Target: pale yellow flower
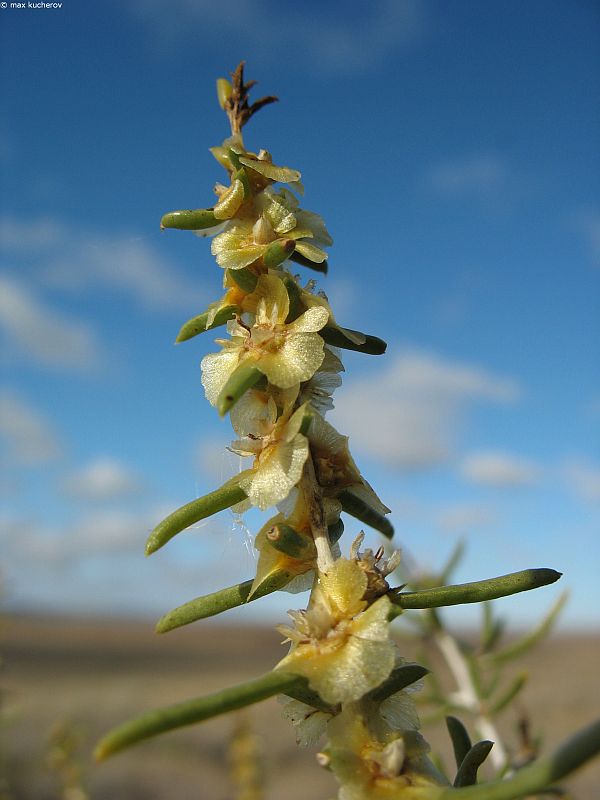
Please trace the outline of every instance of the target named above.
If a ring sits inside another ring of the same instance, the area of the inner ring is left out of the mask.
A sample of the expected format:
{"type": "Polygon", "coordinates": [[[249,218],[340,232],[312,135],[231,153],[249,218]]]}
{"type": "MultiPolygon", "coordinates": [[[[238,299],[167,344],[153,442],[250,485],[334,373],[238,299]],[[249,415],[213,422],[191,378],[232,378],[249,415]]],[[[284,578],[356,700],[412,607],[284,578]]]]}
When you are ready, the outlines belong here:
{"type": "Polygon", "coordinates": [[[385,595],[369,606],[363,597],[367,587],[367,577],[355,562],[343,558],[335,561],[327,573],[320,575],[318,587],[314,590],[308,611],[290,612],[296,628],[283,627],[278,629],[292,641],[290,653],[277,665],[278,669],[304,675],[313,689],[328,703],[334,704],[355,701],[385,680],[393,669],[395,658],[395,647],[389,636],[388,616],[391,603],[385,595]]]}
{"type": "Polygon", "coordinates": [[[328,725],[327,731],[330,742],[328,750],[330,766],[341,786],[338,796],[339,800],[434,800],[441,794],[442,778],[426,756],[429,748],[424,739],[415,730],[407,730],[400,734],[391,730],[375,733],[372,727],[372,712],[366,709],[364,703],[356,703],[345,707],[328,725]]]}
{"type": "Polygon", "coordinates": [[[253,456],[255,460],[252,468],[244,472],[238,484],[246,493],[251,504],[263,510],[275,505],[285,499],[301,477],[304,465],[309,453],[308,440],[300,431],[307,408],[301,405],[290,417],[286,414],[277,418],[277,408],[272,398],[268,398],[267,402],[263,403],[263,415],[261,422],[262,435],[251,434],[242,439],[232,443],[232,450],[243,456],[253,456]]]}
{"type": "Polygon", "coordinates": [[[372,488],[360,473],[350,453],[348,445],[348,437],[342,435],[319,414],[315,414],[309,433],[316,473],[320,484],[327,496],[336,496],[345,489],[349,489],[369,506],[382,515],[390,513],[390,509],[382,503],[372,488]]]}
{"type": "Polygon", "coordinates": [[[317,333],[326,323],[328,314],[322,309],[310,309],[291,323],[285,323],[289,310],[289,298],[284,283],[274,275],[263,275],[259,279],[255,292],[249,296],[256,305],[255,321],[250,328],[237,319],[229,321],[227,328],[232,338],[228,340],[215,340],[223,346],[220,352],[207,355],[202,362],[202,380],[208,401],[215,405],[220,393],[231,374],[241,362],[250,363],[264,373],[271,384],[283,389],[291,388],[312,377],[323,361],[323,340],[317,333]]]}
{"type": "Polygon", "coordinates": [[[314,221],[321,218],[306,212],[293,213],[278,196],[265,193],[256,199],[255,203],[262,206],[255,217],[247,219],[237,219],[227,225],[224,231],[214,238],[211,247],[212,253],[221,267],[235,270],[249,266],[263,257],[271,246],[278,241],[283,245],[290,240],[295,240],[295,250],[313,262],[320,263],[326,260],[328,254],[315,242],[309,241],[315,238],[314,230],[319,231],[321,226],[314,221]],[[298,224],[304,218],[305,225],[298,224]]]}

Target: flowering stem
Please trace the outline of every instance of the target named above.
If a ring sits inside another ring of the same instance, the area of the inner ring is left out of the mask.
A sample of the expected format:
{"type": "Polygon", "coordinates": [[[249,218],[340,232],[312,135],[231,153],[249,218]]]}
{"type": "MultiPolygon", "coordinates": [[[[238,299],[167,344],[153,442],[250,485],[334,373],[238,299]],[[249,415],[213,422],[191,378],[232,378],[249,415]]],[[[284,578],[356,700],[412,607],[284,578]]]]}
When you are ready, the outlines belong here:
{"type": "Polygon", "coordinates": [[[310,452],[305,463],[301,484],[309,514],[311,529],[317,554],[317,566],[318,572],[327,573],[333,563],[333,557],[331,551],[329,537],[324,513],[322,492],[316,478],[312,456],[310,452]]]}

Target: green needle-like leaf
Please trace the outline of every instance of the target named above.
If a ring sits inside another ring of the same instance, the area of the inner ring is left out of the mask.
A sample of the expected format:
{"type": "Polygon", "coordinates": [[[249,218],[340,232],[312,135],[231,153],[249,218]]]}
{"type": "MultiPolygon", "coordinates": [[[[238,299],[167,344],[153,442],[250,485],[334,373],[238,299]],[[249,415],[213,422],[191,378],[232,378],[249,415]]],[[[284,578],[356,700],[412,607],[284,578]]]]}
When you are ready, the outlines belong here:
{"type": "Polygon", "coordinates": [[[326,260],[322,262],[318,263],[312,261],[297,251],[294,251],[290,257],[292,261],[301,265],[322,273],[327,274],[328,268],[328,263],[326,260]]]}
{"type": "Polygon", "coordinates": [[[228,269],[227,273],[244,292],[251,293],[254,291],[258,282],[258,276],[253,271],[246,267],[238,269],[228,269]]]}
{"type": "Polygon", "coordinates": [[[181,507],[168,516],[157,525],[151,533],[147,541],[145,550],[146,555],[150,555],[158,550],[177,534],[197,522],[245,500],[247,496],[234,479],[220,488],[181,507]]]}
{"type": "MultiPolygon", "coordinates": [[[[327,344],[338,347],[367,354],[378,355],[385,353],[388,344],[383,340],[377,337],[365,334],[360,334],[366,340],[362,343],[357,343],[353,341],[345,336],[342,329],[326,326],[318,332],[327,344]]],[[[359,333],[359,332],[348,329],[352,333],[359,333]]]]}
{"type": "Polygon", "coordinates": [[[436,800],[515,800],[540,793],[579,768],[587,761],[600,753],[600,719],[576,734],[561,746],[549,757],[540,759],[530,765],[519,770],[509,778],[464,788],[443,790],[436,800]]]}
{"type": "Polygon", "coordinates": [[[263,254],[262,259],[264,265],[270,268],[276,267],[291,256],[296,246],[296,242],[293,238],[286,240],[277,240],[273,242],[268,246],[263,254]]]}
{"type": "Polygon", "coordinates": [[[165,732],[189,725],[248,706],[278,694],[289,694],[306,683],[306,679],[284,672],[274,671],[257,679],[209,695],[148,712],[119,726],[110,732],[100,741],[95,750],[95,758],[100,761],[143,740],[165,732]]]}
{"type": "Polygon", "coordinates": [[[194,210],[181,210],[170,212],[164,215],[161,220],[161,229],[167,228],[171,228],[183,230],[200,230],[210,228],[220,224],[223,220],[218,220],[214,215],[213,209],[198,209],[194,210]]]}
{"type": "Polygon", "coordinates": [[[381,702],[387,698],[419,680],[429,673],[428,669],[418,664],[412,664],[404,664],[394,669],[388,678],[378,687],[370,691],[367,696],[377,702],[381,702]]]}
{"type": "Polygon", "coordinates": [[[546,616],[531,632],[496,653],[493,654],[489,657],[496,663],[503,663],[523,654],[529,650],[546,636],[550,631],[568,598],[568,592],[563,592],[555,602],[546,616]]]}
{"type": "Polygon", "coordinates": [[[212,323],[207,325],[209,311],[206,311],[199,315],[187,321],[182,327],[175,341],[177,344],[188,340],[199,334],[211,329],[221,326],[241,312],[241,309],[235,305],[228,305],[221,308],[216,314],[212,323]]]}
{"type": "Polygon", "coordinates": [[[170,611],[158,620],[155,629],[157,633],[165,633],[196,621],[210,617],[260,598],[280,589],[288,583],[295,576],[283,571],[278,571],[269,576],[250,597],[253,580],[249,580],[194,599],[170,611]]]}
{"type": "Polygon", "coordinates": [[[496,715],[506,708],[519,693],[525,685],[528,679],[528,672],[522,672],[518,675],[517,675],[504,692],[493,704],[490,710],[492,715],[496,715]]]}
{"type": "Polygon", "coordinates": [[[389,595],[391,602],[403,609],[421,609],[480,602],[510,595],[520,592],[534,589],[554,583],[560,578],[562,573],[546,568],[525,570],[486,580],[469,583],[438,587],[426,590],[411,592],[391,592],[389,595]]]}
{"type": "Polygon", "coordinates": [[[217,399],[216,406],[218,412],[222,417],[229,411],[247,391],[258,383],[264,376],[262,372],[257,367],[252,364],[241,363],[233,372],[225,384],[217,399]]]}
{"type": "Polygon", "coordinates": [[[451,577],[454,571],[462,559],[465,551],[465,544],[464,540],[460,540],[456,545],[441,572],[439,577],[441,582],[445,584],[451,577]]]}
{"type": "Polygon", "coordinates": [[[393,538],[394,530],[390,521],[383,515],[369,506],[364,500],[353,493],[350,488],[341,492],[338,497],[342,505],[343,511],[358,519],[381,533],[389,539],[393,538]]]}
{"type": "Polygon", "coordinates": [[[484,740],[473,745],[465,756],[461,763],[454,781],[454,786],[457,787],[471,786],[477,783],[477,773],[479,768],[483,763],[489,754],[494,744],[492,741],[484,740]]]}
{"type": "Polygon", "coordinates": [[[446,716],[446,723],[448,731],[452,741],[453,748],[457,769],[459,769],[465,758],[471,749],[472,743],[469,735],[463,723],[457,718],[453,716],[446,716]]]}
{"type": "Polygon", "coordinates": [[[292,527],[282,523],[274,525],[266,534],[266,537],[273,548],[295,559],[306,559],[316,555],[316,550],[312,539],[300,534],[292,527]]]}

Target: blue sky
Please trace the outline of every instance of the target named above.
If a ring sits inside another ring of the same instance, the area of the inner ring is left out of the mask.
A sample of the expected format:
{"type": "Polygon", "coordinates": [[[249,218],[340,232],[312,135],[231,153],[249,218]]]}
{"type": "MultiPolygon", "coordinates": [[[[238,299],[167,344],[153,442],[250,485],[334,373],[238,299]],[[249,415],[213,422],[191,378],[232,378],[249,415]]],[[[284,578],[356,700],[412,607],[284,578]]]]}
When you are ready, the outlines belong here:
{"type": "MultiPolygon", "coordinates": [[[[165,513],[216,486],[232,467],[224,449],[231,439],[229,422],[217,420],[204,398],[197,364],[214,346],[210,335],[173,347],[179,325],[219,295],[221,276],[205,242],[185,232],[159,232],[158,221],[166,210],[211,205],[212,186],[223,174],[206,149],[227,136],[227,123],[215,100],[214,81],[244,58],[259,90],[282,98],[251,121],[244,138],[251,149],[268,148],[279,162],[302,170],[306,207],[323,215],[335,239],[324,287],[342,323],[380,335],[390,343],[385,357],[349,355],[332,422],[350,436],[354,456],[392,510],[399,545],[426,569],[439,565],[462,535],[468,551],[456,577],[467,581],[532,566],[557,567],[572,593],[564,624],[585,626],[596,622],[600,464],[597,429],[600,416],[598,289],[600,262],[598,6],[594,2],[452,3],[406,1],[287,4],[263,0],[233,0],[224,6],[198,0],[132,0],[100,3],[64,1],[60,10],[5,9],[2,14],[0,159],[2,164],[0,325],[3,383],[0,424],[5,459],[2,495],[4,599],[10,609],[158,615],[183,601],[252,575],[251,535],[259,521],[251,516],[240,526],[228,511],[176,540],[149,560],[142,555],[146,534],[165,513]]],[[[559,592],[555,587],[503,604],[517,623],[533,620],[559,592]]],[[[280,616],[300,601],[285,594],[240,610],[237,620],[280,616]]],[[[451,611],[458,624],[473,619],[472,610],[451,611]]],[[[346,543],[359,528],[350,522],[346,543]]]]}

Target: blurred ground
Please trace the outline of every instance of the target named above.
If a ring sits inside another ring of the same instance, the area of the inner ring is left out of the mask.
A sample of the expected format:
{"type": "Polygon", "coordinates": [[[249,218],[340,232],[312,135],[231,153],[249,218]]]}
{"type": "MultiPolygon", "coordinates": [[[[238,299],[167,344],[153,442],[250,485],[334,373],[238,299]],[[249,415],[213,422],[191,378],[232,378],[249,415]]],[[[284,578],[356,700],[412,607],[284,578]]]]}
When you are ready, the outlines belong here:
{"type": "MultiPolygon", "coordinates": [[[[67,800],[56,772],[48,767],[48,738],[53,727],[62,722],[80,738],[75,757],[84,774],[84,784],[92,800],[233,800],[227,753],[237,716],[230,715],[148,742],[101,765],[93,765],[89,755],[95,740],[111,726],[149,708],[186,699],[256,676],[269,669],[283,655],[278,632],[264,628],[199,624],[162,636],[154,635],[151,622],[111,622],[23,617],[14,617],[3,620],[2,767],[5,773],[0,800],[67,800]]],[[[545,730],[544,751],[600,715],[600,694],[598,690],[599,641],[597,636],[580,634],[552,638],[518,663],[530,671],[531,678],[519,706],[530,716],[535,729],[545,730]]],[[[254,731],[262,738],[267,800],[284,797],[288,800],[326,800],[335,796],[335,783],[328,773],[316,766],[313,753],[298,748],[275,699],[254,707],[248,714],[254,731]]],[[[577,800],[596,798],[600,777],[599,762],[582,770],[568,785],[577,800]]],[[[438,726],[424,731],[434,746],[442,749],[447,763],[451,764],[446,736],[438,726]]],[[[508,742],[514,741],[515,713],[509,709],[501,720],[508,742]]],[[[410,657],[410,649],[403,643],[403,651],[410,657]]]]}

